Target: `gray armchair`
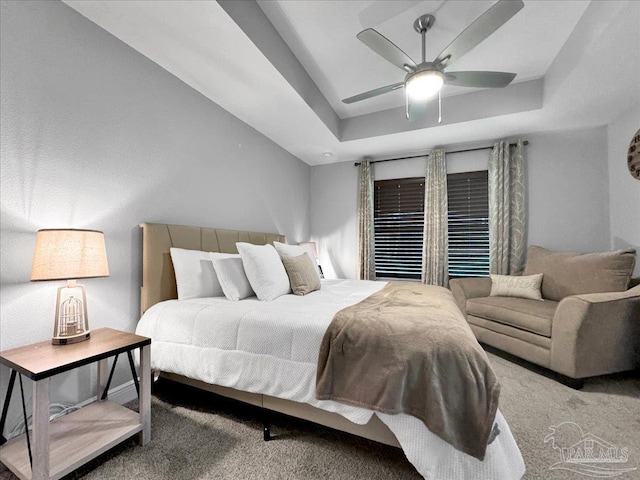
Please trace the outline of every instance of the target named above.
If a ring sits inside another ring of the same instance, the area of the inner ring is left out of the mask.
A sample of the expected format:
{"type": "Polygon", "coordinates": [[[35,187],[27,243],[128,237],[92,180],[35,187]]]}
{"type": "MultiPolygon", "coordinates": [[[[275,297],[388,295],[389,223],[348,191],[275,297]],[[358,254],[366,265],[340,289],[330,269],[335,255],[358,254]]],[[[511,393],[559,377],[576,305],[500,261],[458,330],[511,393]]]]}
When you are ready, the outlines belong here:
{"type": "MultiPolygon", "coordinates": [[[[552,370],[572,379],[578,379],[640,368],[640,285],[627,290],[635,260],[635,251],[631,250],[598,254],[561,254],[532,246],[524,274],[543,273],[542,288],[543,301],[524,298],[490,296],[492,282],[490,278],[451,279],[450,287],[459,306],[479,341],[552,370]],[[578,276],[573,286],[566,282],[573,274],[578,276]],[[577,292],[572,291],[577,283],[577,292]]],[[[575,388],[580,388],[583,382],[567,382],[575,388]]]]}

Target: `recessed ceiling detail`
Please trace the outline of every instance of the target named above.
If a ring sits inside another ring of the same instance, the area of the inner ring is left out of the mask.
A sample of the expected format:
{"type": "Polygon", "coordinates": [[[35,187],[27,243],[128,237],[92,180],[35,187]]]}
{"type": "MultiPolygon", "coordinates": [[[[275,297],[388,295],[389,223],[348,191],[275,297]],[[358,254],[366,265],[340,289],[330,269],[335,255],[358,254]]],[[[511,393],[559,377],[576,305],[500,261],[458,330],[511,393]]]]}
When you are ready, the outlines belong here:
{"type": "Polygon", "coordinates": [[[395,43],[412,58],[421,58],[420,45],[411,27],[416,17],[431,12],[438,20],[430,30],[426,58],[435,58],[455,37],[496,2],[492,0],[392,0],[334,1],[330,0],[156,1],[65,0],[65,3],[310,165],[420,152],[442,145],[479,142],[539,131],[582,128],[606,124],[631,105],[640,102],[637,80],[640,76],[640,61],[638,57],[640,1],[602,2],[552,0],[542,1],[524,0],[524,9],[455,64],[456,70],[483,70],[517,72],[515,82],[503,89],[443,88],[443,124],[438,127],[432,101],[420,122],[404,120],[404,95],[397,91],[363,102],[345,105],[340,100],[361,91],[397,82],[397,68],[381,60],[354,36],[365,28],[374,28],[395,43]],[[322,155],[330,150],[332,157],[322,155]]]}

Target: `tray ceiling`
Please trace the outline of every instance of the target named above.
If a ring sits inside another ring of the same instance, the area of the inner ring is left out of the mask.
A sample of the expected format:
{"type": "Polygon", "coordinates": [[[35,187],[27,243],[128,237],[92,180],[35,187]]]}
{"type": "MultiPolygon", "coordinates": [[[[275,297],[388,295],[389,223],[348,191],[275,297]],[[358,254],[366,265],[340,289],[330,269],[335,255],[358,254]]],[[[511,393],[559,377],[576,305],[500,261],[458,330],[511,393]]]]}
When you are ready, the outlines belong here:
{"type": "Polygon", "coordinates": [[[205,1],[137,0],[122,2],[103,0],[66,0],[65,3],[310,165],[421,152],[439,145],[470,144],[532,132],[604,125],[640,99],[637,80],[640,76],[637,19],[640,15],[640,1],[601,2],[557,0],[525,0],[525,7],[497,32],[454,65],[456,70],[497,70],[517,72],[515,83],[504,89],[481,90],[446,87],[443,92],[443,123],[439,126],[432,107],[419,122],[408,122],[404,117],[401,91],[347,106],[340,99],[374,88],[403,80],[403,72],[385,62],[356,39],[356,34],[365,27],[374,27],[417,60],[420,56],[420,37],[411,29],[414,18],[425,13],[434,13],[437,23],[427,36],[428,57],[435,57],[453,38],[495,2],[491,0],[459,0],[335,1],[329,0],[205,1]]]}

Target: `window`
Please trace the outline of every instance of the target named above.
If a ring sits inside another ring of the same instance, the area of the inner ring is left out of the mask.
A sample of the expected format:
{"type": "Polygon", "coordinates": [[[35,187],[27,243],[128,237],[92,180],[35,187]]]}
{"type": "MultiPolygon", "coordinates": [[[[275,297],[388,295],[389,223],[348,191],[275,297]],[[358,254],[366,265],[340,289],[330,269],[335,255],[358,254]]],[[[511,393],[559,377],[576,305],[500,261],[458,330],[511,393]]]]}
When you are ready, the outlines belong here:
{"type": "Polygon", "coordinates": [[[376,181],[374,188],[375,261],[377,278],[417,279],[421,278],[424,219],[424,177],[376,181]]]}
{"type": "MultiPolygon", "coordinates": [[[[375,264],[377,278],[417,279],[421,278],[424,219],[424,177],[375,181],[374,190],[375,264]]],[[[448,217],[449,252],[448,257],[450,277],[489,276],[488,183],[488,171],[479,171],[447,175],[448,201],[449,206],[448,217]]]]}
{"type": "Polygon", "coordinates": [[[474,276],[489,276],[489,216],[488,193],[488,171],[478,171],[447,175],[448,213],[448,237],[449,247],[448,258],[450,278],[474,276]]]}

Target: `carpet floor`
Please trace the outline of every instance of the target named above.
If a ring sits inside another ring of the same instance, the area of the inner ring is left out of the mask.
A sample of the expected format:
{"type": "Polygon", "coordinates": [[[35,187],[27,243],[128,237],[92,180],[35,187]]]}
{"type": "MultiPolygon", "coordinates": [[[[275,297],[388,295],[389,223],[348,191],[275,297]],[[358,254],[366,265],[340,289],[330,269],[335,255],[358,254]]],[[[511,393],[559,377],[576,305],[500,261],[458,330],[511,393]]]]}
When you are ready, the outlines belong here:
{"type": "MultiPolygon", "coordinates": [[[[277,438],[267,443],[262,440],[261,412],[257,408],[161,379],[154,387],[152,402],[152,442],[143,449],[132,438],[65,478],[68,479],[155,479],[178,480],[207,479],[341,479],[348,480],[417,479],[421,478],[400,450],[282,415],[273,415],[271,432],[277,438]]],[[[633,469],[616,477],[625,480],[640,479],[640,376],[638,372],[594,378],[587,381],[583,390],[577,391],[558,383],[549,372],[491,350],[489,356],[502,385],[500,407],[522,452],[527,469],[524,479],[586,479],[596,475],[549,468],[561,459],[560,452],[552,447],[573,445],[588,433],[621,449],[628,448],[628,462],[604,465],[617,469],[633,469]],[[544,441],[555,425],[554,444],[544,441]]],[[[15,479],[7,470],[0,472],[0,480],[15,479]]]]}

